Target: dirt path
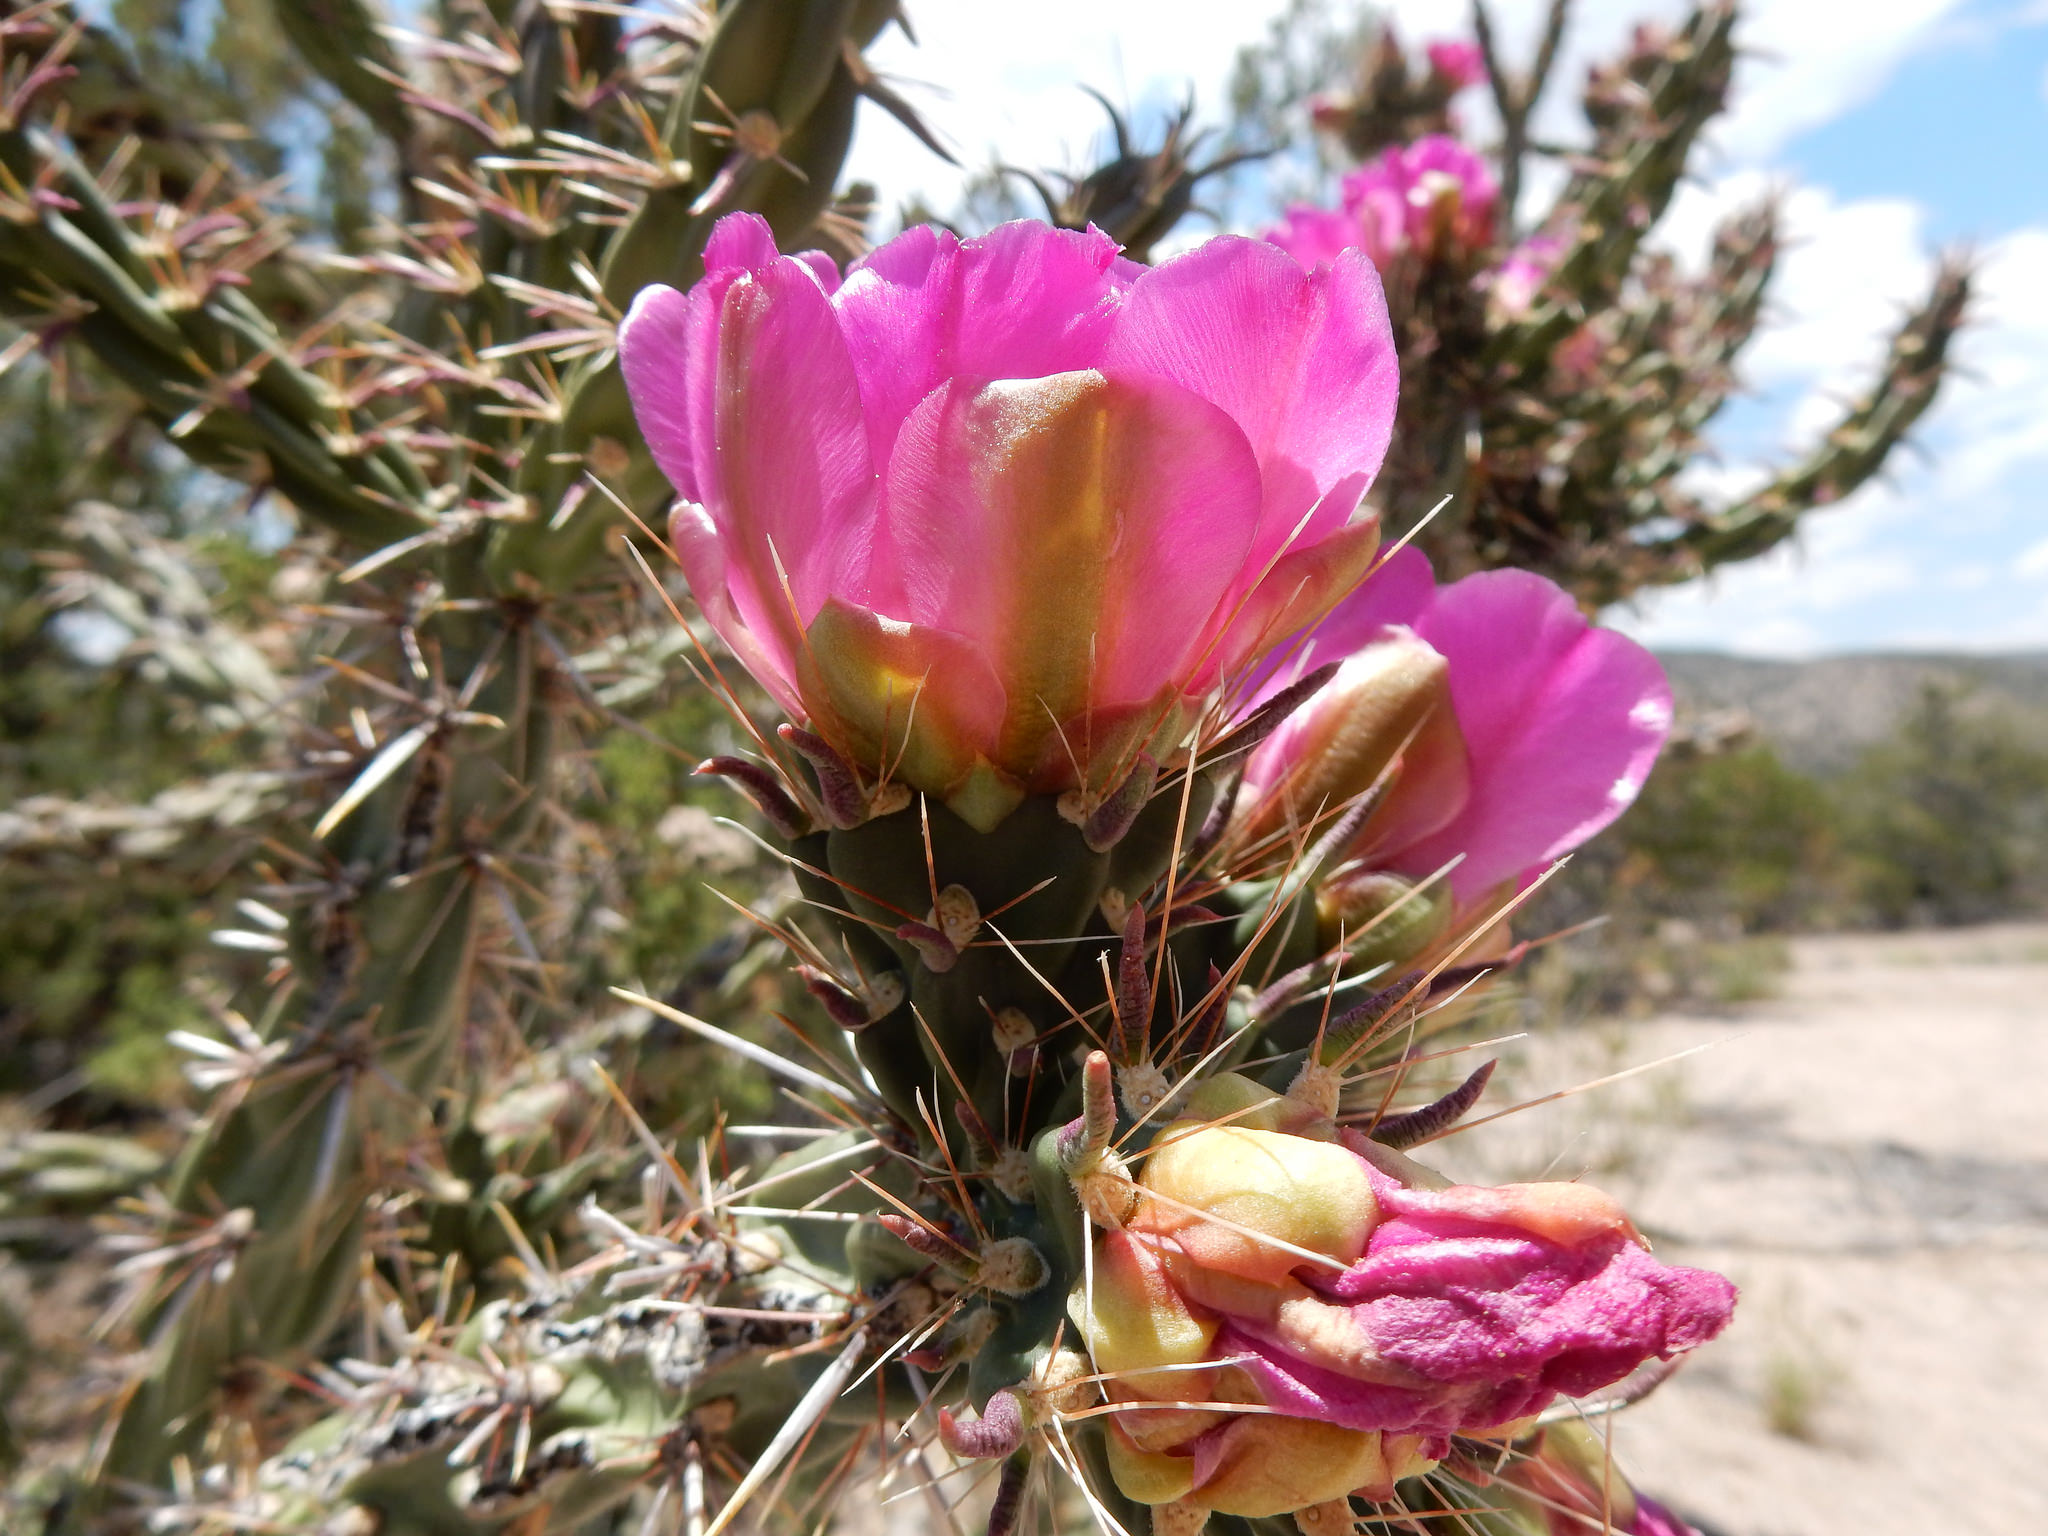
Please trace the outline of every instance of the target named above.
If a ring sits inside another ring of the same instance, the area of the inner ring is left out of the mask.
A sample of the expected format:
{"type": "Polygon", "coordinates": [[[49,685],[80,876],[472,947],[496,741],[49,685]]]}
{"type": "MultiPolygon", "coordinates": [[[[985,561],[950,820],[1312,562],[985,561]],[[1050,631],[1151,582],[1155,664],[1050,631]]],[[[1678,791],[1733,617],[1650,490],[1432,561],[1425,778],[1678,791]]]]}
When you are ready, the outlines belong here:
{"type": "MultiPolygon", "coordinates": [[[[1533,1042],[1508,1088],[1525,1098],[1711,1041],[1713,1049],[1598,1093],[1520,1114],[1482,1133],[1491,1174],[1584,1176],[1624,1198],[1664,1258],[1719,1267],[1744,1288],[1731,1331],[1640,1407],[1614,1419],[1616,1450],[1635,1479],[1722,1536],[2021,1536],[2048,1530],[2048,926],[2012,926],[1931,934],[1801,939],[1782,996],[1721,1017],[1670,1016],[1622,1029],[1562,1032],[1533,1042]]],[[[1437,1162],[1467,1166],[1483,1143],[1443,1142],[1437,1162]]]]}

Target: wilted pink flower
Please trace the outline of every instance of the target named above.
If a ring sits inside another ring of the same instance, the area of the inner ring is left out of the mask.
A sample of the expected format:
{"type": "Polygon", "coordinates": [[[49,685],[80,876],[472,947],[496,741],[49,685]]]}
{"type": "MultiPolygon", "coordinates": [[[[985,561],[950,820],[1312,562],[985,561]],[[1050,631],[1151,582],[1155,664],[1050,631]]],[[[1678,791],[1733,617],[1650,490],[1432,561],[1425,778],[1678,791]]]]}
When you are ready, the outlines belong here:
{"type": "Polygon", "coordinates": [[[1424,1169],[1350,1131],[1285,1131],[1297,1107],[1239,1078],[1209,1083],[1200,1092],[1231,1103],[1229,1124],[1188,1117],[1165,1128],[1146,1157],[1136,1204],[1122,1226],[1099,1239],[1081,1327],[1114,1403],[1111,1468],[1130,1497],[1252,1517],[1282,1514],[1346,1496],[1391,1497],[1391,1483],[1448,1455],[1452,1436],[1500,1434],[1555,1402],[1615,1383],[1652,1358],[1670,1359],[1716,1336],[1731,1316],[1735,1289],[1720,1275],[1658,1263],[1611,1199],[1577,1183],[1445,1187],[1424,1169]]]}
{"type": "Polygon", "coordinates": [[[1353,515],[1385,452],[1396,400],[1396,362],[1378,276],[1361,255],[1342,256],[1312,275],[1260,241],[1223,237],[1150,270],[1123,260],[1108,237],[1019,221],[967,242],[926,226],[909,230],[840,274],[821,254],[780,255],[762,219],[734,214],[710,238],[704,278],[688,293],[653,286],[637,297],[619,340],[625,380],[652,453],[679,493],[671,534],[704,615],[776,698],[859,764],[886,764],[981,827],[993,826],[1025,792],[1104,788],[1075,779],[1178,739],[1191,707],[1279,639],[1320,616],[1363,575],[1377,542],[1373,520],[1353,515]]]}
{"type": "Polygon", "coordinates": [[[1563,240],[1554,235],[1536,234],[1520,242],[1492,275],[1490,287],[1494,302],[1505,315],[1518,316],[1526,312],[1565,249],[1563,240]]]}
{"type": "Polygon", "coordinates": [[[1426,55],[1433,71],[1451,83],[1455,89],[1462,89],[1479,83],[1487,77],[1483,54],[1477,43],[1468,39],[1442,39],[1426,44],[1426,55]]]}
{"type": "Polygon", "coordinates": [[[1492,244],[1499,186],[1482,157],[1448,135],[1429,135],[1407,146],[1394,146],[1343,180],[1343,214],[1299,204],[1263,236],[1312,268],[1331,260],[1336,249],[1360,248],[1380,267],[1411,250],[1426,255],[1473,254],[1492,244]]]}
{"type": "Polygon", "coordinates": [[[1332,810],[1366,790],[1398,754],[1402,764],[1389,793],[1361,830],[1350,853],[1364,866],[1419,878],[1462,856],[1447,882],[1460,907],[1480,902],[1504,882],[1518,882],[1609,824],[1638,794],[1669,731],[1672,709],[1669,684],[1655,658],[1629,638],[1591,624],[1562,589],[1532,572],[1487,571],[1438,588],[1426,558],[1412,547],[1395,553],[1325,619],[1292,655],[1290,670],[1343,659],[1337,676],[1290,716],[1250,759],[1239,819],[1255,831],[1332,810]]]}

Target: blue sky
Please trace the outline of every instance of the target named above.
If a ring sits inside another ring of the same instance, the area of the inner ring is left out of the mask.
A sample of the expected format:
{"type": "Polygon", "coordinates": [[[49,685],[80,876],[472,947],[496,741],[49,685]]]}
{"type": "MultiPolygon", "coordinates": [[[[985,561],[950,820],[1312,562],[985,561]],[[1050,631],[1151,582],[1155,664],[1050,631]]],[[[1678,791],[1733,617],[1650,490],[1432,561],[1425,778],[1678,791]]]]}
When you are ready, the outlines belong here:
{"type": "MultiPolygon", "coordinates": [[[[1981,260],[1979,320],[1960,348],[1969,376],[1951,385],[1919,433],[1924,452],[1897,456],[1886,480],[1811,521],[1794,545],[1696,586],[1659,594],[1609,618],[1651,642],[1787,656],[1870,649],[2048,649],[2048,0],[1750,0],[1733,110],[1660,236],[1682,254],[1701,250],[1715,216],[1773,187],[1785,190],[1791,247],[1781,264],[1772,323],[1745,361],[1752,396],[1727,413],[1703,485],[1736,490],[1827,428],[1840,398],[1865,377],[1901,307],[1924,288],[1938,246],[1968,240],[1981,260]]],[[[911,88],[971,162],[997,147],[1012,164],[1078,164],[1100,122],[1099,110],[1074,88],[1083,81],[1137,103],[1175,99],[1188,81],[1204,101],[1218,100],[1234,49],[1259,34],[1282,0],[1041,0],[1031,8],[929,0],[914,10],[922,47],[885,43],[883,64],[906,79],[946,81],[951,95],[911,88]]],[[[1614,50],[1634,20],[1683,12],[1673,0],[1579,0],[1552,107],[1552,132],[1570,132],[1584,63],[1614,50]]],[[[887,199],[918,191],[944,204],[957,180],[877,114],[861,127],[850,171],[879,181],[887,199]]],[[[1391,0],[1404,34],[1415,40],[1460,31],[1466,8],[1456,0],[1391,0]]],[[[1495,0],[1509,38],[1533,34],[1542,0],[1495,0]]]]}

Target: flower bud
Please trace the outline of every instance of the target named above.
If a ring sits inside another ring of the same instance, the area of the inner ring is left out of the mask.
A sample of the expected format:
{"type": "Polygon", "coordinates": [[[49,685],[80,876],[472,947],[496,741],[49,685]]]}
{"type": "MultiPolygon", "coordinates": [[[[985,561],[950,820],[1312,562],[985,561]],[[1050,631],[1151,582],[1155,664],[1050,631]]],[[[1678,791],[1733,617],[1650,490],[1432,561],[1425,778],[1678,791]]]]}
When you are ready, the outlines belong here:
{"type": "Polygon", "coordinates": [[[1405,877],[1364,868],[1341,874],[1317,891],[1318,940],[1327,949],[1343,944],[1363,964],[1400,964],[1420,954],[1446,931],[1453,913],[1450,895],[1441,883],[1424,887],[1405,877]]]}
{"type": "Polygon", "coordinates": [[[1069,1305],[1114,1405],[1108,1457],[1120,1489],[1195,1529],[1200,1510],[1257,1518],[1325,1507],[1352,1494],[1377,1500],[1448,1454],[1453,1436],[1513,1434],[1562,1394],[1579,1395],[1621,1379],[1650,1357],[1668,1358],[1710,1339],[1729,1319],[1734,1289],[1717,1275],[1658,1264],[1616,1204],[1576,1183],[1444,1188],[1422,1168],[1347,1131],[1340,1138],[1268,1128],[1289,1122],[1291,1104],[1243,1078],[1218,1077],[1189,1092],[1193,1112],[1237,1116],[1231,1125],[1181,1119],[1160,1133],[1141,1168],[1138,1203],[1122,1227],[1097,1240],[1091,1285],[1078,1288],[1069,1305]]]}
{"type": "Polygon", "coordinates": [[[1343,1147],[1303,1137],[1230,1125],[1209,1127],[1183,1120],[1168,1127],[1154,1144],[1140,1182],[1147,1195],[1128,1224],[1137,1230],[1174,1239],[1182,1253],[1202,1268],[1275,1285],[1296,1268],[1321,1256],[1336,1270],[1358,1259],[1378,1218],[1378,1207],[1362,1162],[1343,1147]]]}
{"type": "Polygon", "coordinates": [[[1433,41],[1426,45],[1425,53],[1432,71],[1443,78],[1455,91],[1483,82],[1487,73],[1482,52],[1477,44],[1469,39],[1456,38],[1433,41]]]}
{"type": "Polygon", "coordinates": [[[1404,752],[1417,750],[1441,774],[1459,781],[1442,785],[1442,797],[1462,795],[1463,750],[1450,702],[1447,662],[1436,650],[1404,628],[1394,628],[1344,661],[1332,681],[1292,714],[1253,758],[1247,782],[1253,792],[1243,824],[1247,836],[1265,836],[1290,822],[1303,825],[1330,816],[1375,786],[1404,752]]]}

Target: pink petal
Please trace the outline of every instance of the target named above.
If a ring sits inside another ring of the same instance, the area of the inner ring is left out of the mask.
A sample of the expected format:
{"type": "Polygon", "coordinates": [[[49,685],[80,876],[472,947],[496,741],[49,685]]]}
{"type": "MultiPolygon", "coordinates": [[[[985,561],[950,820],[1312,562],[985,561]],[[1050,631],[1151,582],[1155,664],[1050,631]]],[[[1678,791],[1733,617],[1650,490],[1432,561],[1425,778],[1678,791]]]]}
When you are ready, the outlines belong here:
{"type": "Polygon", "coordinates": [[[1359,228],[1355,220],[1343,212],[1306,205],[1296,205],[1287,209],[1281,221],[1263,232],[1262,239],[1293,256],[1305,269],[1332,263],[1342,252],[1359,245],[1359,228]]]}
{"type": "Polygon", "coordinates": [[[1361,1261],[1341,1279],[1344,1292],[1369,1297],[1352,1307],[1380,1356],[1440,1383],[1495,1385],[1521,1377],[1539,1391],[1578,1396],[1618,1381],[1651,1357],[1667,1358],[1696,1347],[1722,1330],[1733,1310],[1734,1288],[1725,1278],[1707,1271],[1662,1265],[1635,1241],[1619,1237],[1576,1249],[1518,1236],[1471,1236],[1392,1246],[1361,1261]]]}
{"type": "Polygon", "coordinates": [[[691,438],[689,343],[692,302],[689,295],[662,284],[641,289],[630,307],[619,334],[621,368],[642,434],[659,468],[683,499],[695,502],[700,496],[691,438]]]}
{"type": "Polygon", "coordinates": [[[1487,79],[1482,52],[1476,43],[1466,39],[1455,38],[1433,41],[1426,45],[1426,55],[1432,68],[1460,89],[1487,79]]]}
{"type": "Polygon", "coordinates": [[[1658,1501],[1638,1493],[1636,1497],[1637,1514],[1627,1536],[1701,1536],[1697,1529],[1676,1516],[1658,1501]]]}
{"type": "Polygon", "coordinates": [[[1449,878],[1455,897],[1467,902],[1577,846],[1612,821],[1637,795],[1670,728],[1672,708],[1669,685],[1657,660],[1629,638],[1592,626],[1558,586],[1529,572],[1501,571],[1470,576],[1442,590],[1415,627],[1450,662],[1452,700],[1471,761],[1471,791],[1463,809],[1451,823],[1400,853],[1393,867],[1411,874],[1427,873],[1460,852],[1467,857],[1449,878]]]}
{"type": "Polygon", "coordinates": [[[753,271],[776,260],[779,254],[771,228],[766,219],[757,214],[742,212],[719,219],[705,247],[704,263],[707,276],[731,270],[753,271]]]}
{"type": "Polygon", "coordinates": [[[1301,1358],[1276,1341],[1234,1324],[1225,1324],[1213,1345],[1217,1359],[1231,1359],[1254,1381],[1264,1404],[1291,1415],[1322,1420],[1349,1428],[1447,1437],[1463,1430],[1490,1426],[1522,1415],[1510,1411],[1495,1417],[1498,1408],[1525,1406],[1524,1413],[1538,1411],[1554,1399],[1554,1394],[1531,1390],[1526,1384],[1514,1383],[1475,1392],[1395,1386],[1361,1380],[1301,1358]]]}
{"type": "Polygon", "coordinates": [[[1311,545],[1348,520],[1385,457],[1398,394],[1396,357],[1379,276],[1361,254],[1347,253],[1313,273],[1265,242],[1228,236],[1216,238],[1140,277],[1133,286],[1101,366],[1112,376],[1148,374],[1169,380],[1222,408],[1242,429],[1258,458],[1264,489],[1259,535],[1248,562],[1254,579],[1285,549],[1311,545]]]}
{"type": "Polygon", "coordinates": [[[1487,1428],[1538,1412],[1560,1395],[1582,1395],[1621,1380],[1650,1358],[1669,1358],[1707,1341],[1725,1327],[1733,1309],[1734,1287],[1709,1271],[1662,1265],[1637,1243],[1621,1235],[1570,1248],[1497,1224],[1475,1223],[1464,1233],[1443,1236],[1423,1228],[1393,1234],[1413,1240],[1383,1243],[1376,1231],[1372,1253],[1332,1280],[1309,1276],[1321,1294],[1344,1305],[1348,1351],[1362,1362],[1354,1369],[1265,1323],[1235,1318],[1214,1343],[1217,1358],[1243,1353],[1268,1405],[1358,1428],[1445,1433],[1487,1428]]]}
{"type": "Polygon", "coordinates": [[[706,249],[707,275],[686,298],[658,289],[641,295],[621,336],[621,357],[629,394],[661,464],[687,498],[701,505],[724,548],[726,589],[734,614],[786,671],[798,634],[831,594],[864,599],[873,529],[874,477],[851,360],[817,273],[801,259],[777,256],[765,223],[750,214],[722,219],[706,249]]]}
{"type": "Polygon", "coordinates": [[[977,385],[997,379],[1029,379],[1095,366],[1128,279],[1114,242],[1098,231],[1067,231],[1019,220],[967,241],[925,224],[912,227],[852,267],[834,302],[853,357],[869,425],[874,463],[884,467],[905,417],[934,389],[956,375],[977,385]]]}
{"type": "Polygon", "coordinates": [[[700,611],[745,667],[796,719],[806,716],[796,686],[798,656],[787,632],[777,625],[755,630],[742,617],[731,585],[726,546],[706,511],[694,502],[678,501],[671,515],[669,529],[671,543],[700,611]]]}
{"type": "MultiPolygon", "coordinates": [[[[1257,522],[1258,472],[1243,436],[1220,410],[1162,381],[1111,381],[1088,371],[1034,381],[944,385],[911,414],[889,467],[884,498],[887,547],[911,623],[964,634],[990,659],[1009,699],[1009,722],[999,763],[1019,775],[1033,773],[1058,724],[1142,703],[1183,679],[1206,623],[1236,577],[1257,522]]],[[[1075,739],[1070,747],[1084,758],[1094,743],[1075,739]]]]}
{"type": "Polygon", "coordinates": [[[823,292],[828,296],[835,295],[841,285],[842,278],[838,264],[830,255],[822,251],[813,249],[795,253],[795,259],[807,266],[823,292]]]}
{"type": "MultiPolygon", "coordinates": [[[[1326,663],[1342,661],[1382,637],[1385,630],[1393,626],[1413,627],[1434,596],[1436,582],[1426,557],[1412,544],[1380,558],[1365,578],[1318,623],[1273,649],[1248,677],[1243,689],[1249,709],[1326,663]]],[[[1269,760],[1282,754],[1271,748],[1261,750],[1269,760]]]]}

